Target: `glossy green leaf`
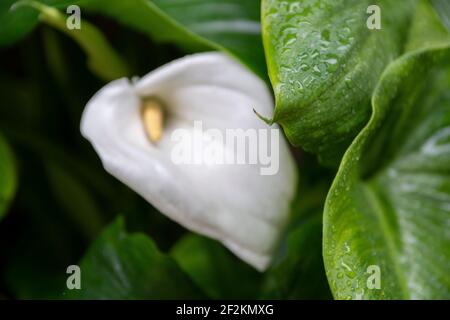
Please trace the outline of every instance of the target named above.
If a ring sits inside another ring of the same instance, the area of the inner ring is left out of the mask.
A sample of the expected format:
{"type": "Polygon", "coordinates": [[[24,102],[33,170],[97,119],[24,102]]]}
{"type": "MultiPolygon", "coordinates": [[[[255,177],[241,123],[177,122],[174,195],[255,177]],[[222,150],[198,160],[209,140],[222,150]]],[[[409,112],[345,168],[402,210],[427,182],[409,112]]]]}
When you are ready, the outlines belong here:
{"type": "Polygon", "coordinates": [[[181,267],[197,284],[201,288],[207,293],[210,298],[217,299],[254,299],[258,297],[260,283],[261,281],[261,274],[229,252],[224,246],[213,240],[193,234],[188,234],[179,241],[172,250],[171,254],[181,267]]]}
{"type": "Polygon", "coordinates": [[[276,107],[273,121],[281,124],[290,142],[318,155],[323,164],[331,166],[337,165],[343,153],[356,135],[366,123],[370,115],[370,97],[384,68],[401,53],[407,32],[411,14],[414,8],[415,0],[262,0],[262,11],[263,39],[269,72],[276,99],[276,107]],[[367,21],[370,16],[367,12],[370,5],[378,5],[381,11],[381,30],[367,28],[367,21]]]}
{"type": "Polygon", "coordinates": [[[16,168],[12,152],[5,139],[0,134],[0,220],[3,218],[15,193],[17,184],[16,168]]]}
{"type": "Polygon", "coordinates": [[[93,244],[80,263],[82,290],[67,291],[67,297],[82,299],[186,299],[205,298],[203,294],[187,275],[183,272],[173,259],[159,252],[154,243],[145,234],[127,234],[124,228],[124,220],[119,218],[107,228],[93,244]]]}
{"type": "Polygon", "coordinates": [[[369,123],[354,141],[345,155],[327,199],[324,216],[324,256],[327,274],[335,299],[450,299],[450,277],[448,268],[450,264],[450,235],[449,231],[450,211],[450,41],[446,46],[419,50],[409,53],[389,66],[376,89],[372,100],[373,114],[369,123]],[[376,284],[377,277],[380,281],[380,287],[376,284]]]}
{"type": "Polygon", "coordinates": [[[220,50],[225,51],[236,57],[261,76],[265,77],[265,62],[261,39],[260,20],[260,0],[224,0],[220,1],[212,0],[84,0],[79,4],[84,8],[112,17],[122,23],[145,33],[157,41],[171,42],[191,51],[220,50]]]}

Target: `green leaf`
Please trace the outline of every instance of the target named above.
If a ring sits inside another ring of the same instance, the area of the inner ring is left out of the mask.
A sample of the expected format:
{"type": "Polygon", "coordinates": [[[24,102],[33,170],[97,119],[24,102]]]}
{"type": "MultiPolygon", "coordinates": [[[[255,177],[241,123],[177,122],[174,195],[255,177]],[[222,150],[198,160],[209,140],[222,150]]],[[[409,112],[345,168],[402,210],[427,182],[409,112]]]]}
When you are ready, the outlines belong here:
{"type": "Polygon", "coordinates": [[[431,46],[444,45],[450,40],[450,35],[449,33],[439,20],[428,0],[420,0],[413,18],[407,42],[405,47],[405,51],[411,51],[431,46]]]}
{"type": "MultiPolygon", "coordinates": [[[[0,3],[0,47],[9,46],[20,40],[33,30],[33,28],[37,25],[38,19],[38,13],[31,8],[27,7],[16,8],[14,11],[10,8],[19,1],[15,0],[2,0],[0,3]]],[[[39,2],[57,6],[67,6],[77,1],[67,0],[42,0],[39,2]]]]}
{"type": "Polygon", "coordinates": [[[34,9],[28,8],[22,8],[19,10],[10,10],[11,6],[18,0],[4,0],[0,2],[0,47],[6,46],[14,43],[22,38],[30,32],[34,27],[37,23],[37,14],[34,9]]]}
{"type": "Polygon", "coordinates": [[[178,241],[173,248],[171,254],[185,272],[190,275],[197,285],[201,288],[213,299],[253,299],[257,298],[261,278],[261,274],[240,260],[232,254],[219,243],[213,240],[193,234],[189,234],[178,241]]]}
{"type": "Polygon", "coordinates": [[[335,298],[342,299],[360,298],[369,299],[450,299],[450,277],[448,267],[450,263],[450,235],[448,231],[450,211],[450,43],[443,47],[430,48],[411,52],[390,65],[384,73],[372,99],[373,113],[371,120],[347,151],[327,199],[324,216],[324,257],[328,279],[335,298]],[[374,284],[370,265],[379,266],[381,285],[379,289],[367,285],[374,284]]]}
{"type": "Polygon", "coordinates": [[[224,0],[220,1],[214,0],[149,0],[83,0],[79,5],[92,11],[107,15],[126,25],[143,32],[158,41],[171,42],[191,51],[220,50],[227,52],[239,59],[262,77],[266,77],[264,55],[261,38],[260,23],[260,0],[224,0]]]}
{"type": "MultiPolygon", "coordinates": [[[[106,15],[126,25],[146,34],[157,41],[174,43],[191,52],[214,50],[219,50],[227,52],[241,61],[261,77],[266,78],[266,71],[264,53],[261,39],[260,20],[260,0],[224,0],[220,1],[212,0],[104,0],[78,0],[69,2],[64,0],[46,0],[41,2],[61,8],[70,4],[76,4],[89,11],[106,15]]],[[[18,8],[14,11],[8,10],[15,0],[8,0],[0,6],[0,23],[6,27],[0,30],[0,46],[11,44],[23,37],[33,29],[37,22],[37,14],[28,8],[18,8]]],[[[83,39],[81,32],[75,33],[64,27],[62,30],[75,38],[92,57],[93,61],[91,64],[97,72],[95,65],[103,61],[94,58],[94,53],[101,49],[90,50],[90,46],[83,39]]],[[[104,41],[97,31],[93,31],[93,26],[83,22],[82,30],[87,25],[86,38],[95,38],[99,47],[103,50],[105,46],[104,41]]],[[[53,25],[60,29],[61,21],[53,25]]],[[[102,77],[107,79],[112,76],[108,74],[102,77]]],[[[119,66],[116,61],[114,65],[119,66]]]]}
{"type": "Polygon", "coordinates": [[[431,0],[431,2],[437,13],[448,30],[450,31],[450,2],[447,0],[431,0]]]}
{"type": "Polygon", "coordinates": [[[10,203],[15,193],[17,187],[17,183],[16,168],[15,163],[12,152],[5,139],[0,134],[0,221],[6,213],[10,203]]]}
{"type": "Polygon", "coordinates": [[[78,226],[86,239],[92,239],[97,235],[103,225],[102,217],[96,203],[85,187],[77,178],[77,177],[70,173],[68,167],[64,168],[56,162],[51,161],[47,161],[46,169],[51,188],[56,198],[69,217],[72,222],[78,226]]]}
{"type": "Polygon", "coordinates": [[[191,32],[205,39],[215,48],[226,51],[237,57],[259,74],[265,76],[265,61],[261,37],[260,14],[260,0],[224,0],[220,1],[210,0],[192,0],[188,1],[182,0],[153,0],[156,6],[175,21],[191,32]]]}
{"type": "Polygon", "coordinates": [[[81,290],[67,291],[68,298],[87,299],[187,299],[204,298],[203,294],[180,268],[173,259],[159,252],[154,243],[145,234],[134,234],[130,235],[125,232],[123,220],[119,218],[107,228],[91,247],[80,263],[81,273],[81,290]]]}
{"type": "MultiPolygon", "coordinates": [[[[20,160],[20,189],[14,203],[14,217],[10,217],[14,223],[9,223],[3,235],[5,240],[0,248],[2,265],[2,277],[8,292],[12,298],[23,299],[54,299],[61,295],[65,287],[66,271],[67,266],[77,261],[85,245],[84,241],[79,230],[66,215],[50,192],[51,189],[47,181],[45,168],[34,150],[29,150],[19,141],[8,132],[8,137],[14,142],[16,159],[20,160]]],[[[48,162],[53,157],[48,153],[44,163],[48,162]]],[[[59,192],[65,192],[64,188],[59,192]]]]}
{"type": "Polygon", "coordinates": [[[314,161],[307,161],[300,166],[300,185],[297,197],[292,207],[290,220],[286,239],[279,254],[271,268],[266,272],[261,294],[262,299],[331,299],[331,293],[327,281],[322,256],[322,220],[323,206],[331,180],[328,173],[314,161]]]}
{"type": "Polygon", "coordinates": [[[370,115],[370,97],[384,68],[401,53],[407,31],[409,19],[414,8],[415,0],[288,0],[262,0],[262,11],[263,39],[269,72],[276,99],[276,106],[273,121],[281,124],[289,140],[293,145],[302,147],[307,151],[317,154],[324,165],[333,166],[338,164],[344,151],[366,123],[370,115]],[[369,30],[367,23],[368,16],[367,10],[370,5],[378,5],[381,10],[381,30],[369,30]]]}
{"type": "Polygon", "coordinates": [[[329,299],[331,296],[325,274],[321,252],[322,246],[322,225],[321,210],[311,217],[302,222],[302,224],[290,232],[288,237],[287,244],[286,255],[268,271],[263,288],[262,297],[265,299],[329,299]]]}
{"type": "Polygon", "coordinates": [[[67,29],[66,22],[67,17],[55,8],[40,3],[40,2],[28,0],[23,0],[16,3],[16,9],[24,6],[33,8],[39,11],[39,19],[43,22],[53,27],[69,36],[80,45],[87,55],[87,63],[92,72],[104,80],[109,81],[126,76],[129,72],[126,65],[117,54],[100,31],[93,25],[83,20],[80,29],[67,29]]]}

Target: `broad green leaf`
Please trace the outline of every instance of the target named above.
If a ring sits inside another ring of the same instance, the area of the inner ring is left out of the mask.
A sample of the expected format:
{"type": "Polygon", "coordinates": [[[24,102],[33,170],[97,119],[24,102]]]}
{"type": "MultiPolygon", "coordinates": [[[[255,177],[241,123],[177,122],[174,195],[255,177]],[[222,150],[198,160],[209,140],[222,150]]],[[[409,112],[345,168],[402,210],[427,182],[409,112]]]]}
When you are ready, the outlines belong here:
{"type": "Polygon", "coordinates": [[[16,191],[17,183],[16,168],[12,152],[5,139],[0,134],[0,220],[3,218],[16,191]]]}
{"type": "Polygon", "coordinates": [[[190,51],[221,50],[227,52],[236,57],[261,76],[265,78],[265,63],[260,30],[260,0],[173,0],[82,0],[79,5],[92,11],[107,15],[126,25],[145,33],[154,39],[159,41],[175,43],[190,51]]]}
{"type": "Polygon", "coordinates": [[[390,65],[384,73],[372,99],[373,113],[371,120],[346,152],[335,180],[327,198],[324,215],[324,258],[328,279],[335,298],[342,299],[450,299],[450,277],[449,273],[450,257],[450,89],[450,42],[445,46],[418,50],[407,54],[390,65]],[[380,286],[377,290],[377,267],[380,272],[380,286]]]}
{"type": "Polygon", "coordinates": [[[16,9],[24,6],[33,8],[39,11],[39,19],[45,23],[68,35],[80,45],[87,55],[87,63],[92,72],[104,80],[108,81],[127,76],[129,72],[126,65],[117,54],[100,31],[93,25],[85,21],[81,22],[81,29],[67,29],[66,22],[67,17],[58,10],[52,7],[44,5],[37,1],[23,0],[16,3],[16,9]]]}
{"type": "Polygon", "coordinates": [[[431,0],[431,2],[437,13],[441,19],[443,23],[447,28],[450,32],[450,2],[447,0],[431,0]]]}
{"type": "Polygon", "coordinates": [[[82,290],[67,291],[68,298],[89,299],[187,299],[204,298],[203,294],[187,275],[183,272],[173,259],[159,252],[154,243],[145,234],[127,234],[124,228],[124,220],[119,218],[107,228],[91,247],[80,263],[82,279],[82,290]]]}
{"type": "Polygon", "coordinates": [[[262,0],[262,11],[263,39],[269,73],[276,99],[276,108],[272,120],[282,125],[289,140],[293,145],[302,147],[307,151],[318,154],[322,163],[331,166],[337,165],[343,153],[359,131],[366,123],[370,115],[370,97],[384,68],[401,53],[408,28],[410,17],[415,5],[415,0],[262,0]],[[367,21],[370,16],[367,12],[370,5],[378,5],[381,11],[381,30],[370,30],[367,25],[367,21]]]}
{"type": "Polygon", "coordinates": [[[189,234],[178,241],[171,251],[171,254],[181,267],[197,284],[201,288],[207,293],[210,298],[217,299],[253,299],[257,298],[261,278],[261,274],[237,258],[219,243],[213,240],[193,234],[189,234]]]}

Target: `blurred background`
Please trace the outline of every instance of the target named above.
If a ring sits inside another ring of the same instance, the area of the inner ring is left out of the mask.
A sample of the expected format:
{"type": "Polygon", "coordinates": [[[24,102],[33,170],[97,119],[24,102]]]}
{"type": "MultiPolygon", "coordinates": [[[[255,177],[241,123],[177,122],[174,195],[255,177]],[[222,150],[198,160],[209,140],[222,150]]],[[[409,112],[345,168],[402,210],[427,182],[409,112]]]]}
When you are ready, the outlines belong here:
{"type": "MultiPolygon", "coordinates": [[[[91,146],[80,134],[79,125],[82,112],[87,101],[104,83],[93,75],[86,67],[86,57],[78,45],[65,35],[42,24],[16,45],[0,49],[0,133],[6,138],[13,150],[19,178],[18,190],[7,214],[0,224],[0,295],[4,298],[50,298],[61,293],[65,284],[67,266],[78,262],[90,242],[98,235],[99,231],[119,213],[125,217],[129,231],[141,231],[150,234],[161,250],[167,250],[185,231],[161,215],[132,191],[106,173],[91,146]]],[[[143,75],[154,68],[185,54],[172,46],[152,43],[146,36],[120,27],[112,21],[98,16],[92,16],[88,19],[100,28],[129,64],[134,75],[143,75]]]]}
{"type": "MultiPolygon", "coordinates": [[[[293,232],[280,250],[279,264],[264,275],[260,274],[235,257],[214,241],[190,234],[184,229],[161,214],[132,191],[105,172],[98,157],[88,142],[80,134],[79,125],[82,112],[87,102],[105,83],[90,72],[86,65],[86,55],[72,39],[48,26],[41,24],[15,44],[0,48],[0,134],[11,148],[13,156],[12,167],[4,169],[3,174],[7,174],[9,170],[17,172],[17,190],[0,224],[0,299],[32,299],[65,298],[67,266],[79,263],[92,243],[107,226],[119,216],[124,217],[127,233],[142,232],[150,237],[162,253],[172,252],[184,269],[210,298],[331,298],[323,267],[321,252],[321,222],[322,204],[334,173],[320,169],[314,158],[293,149],[300,167],[307,166],[299,193],[310,192],[304,201],[294,204],[294,218],[290,228],[293,232]]],[[[102,16],[83,13],[82,17],[99,28],[111,44],[129,65],[132,75],[141,76],[162,65],[187,53],[170,44],[155,43],[146,35],[118,24],[114,21],[102,16]]],[[[177,297],[177,288],[172,292],[154,285],[149,294],[141,294],[142,288],[132,288],[121,296],[116,292],[109,295],[105,290],[92,296],[106,298],[140,298],[177,297]]],[[[136,277],[130,286],[139,286],[141,267],[145,269],[146,265],[130,271],[136,277]]],[[[91,281],[116,276],[92,272],[91,281]]]]}

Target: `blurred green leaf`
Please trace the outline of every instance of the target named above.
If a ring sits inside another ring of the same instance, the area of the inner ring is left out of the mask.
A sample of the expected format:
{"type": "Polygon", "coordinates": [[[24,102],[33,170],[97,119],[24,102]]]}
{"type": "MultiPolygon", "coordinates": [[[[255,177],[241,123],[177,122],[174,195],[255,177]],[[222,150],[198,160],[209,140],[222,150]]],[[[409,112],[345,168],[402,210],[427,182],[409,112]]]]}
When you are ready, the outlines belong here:
{"type": "Polygon", "coordinates": [[[405,48],[405,52],[412,51],[430,46],[445,45],[450,39],[450,35],[449,33],[439,20],[428,0],[420,0],[413,17],[407,42],[405,48]]]}
{"type": "Polygon", "coordinates": [[[17,185],[16,167],[12,152],[6,141],[0,133],[0,221],[6,213],[10,203],[15,193],[17,185]]]}
{"type": "Polygon", "coordinates": [[[94,200],[85,187],[80,183],[76,177],[71,174],[68,170],[63,168],[58,164],[54,162],[48,161],[46,164],[46,169],[49,179],[50,185],[55,196],[58,201],[72,221],[79,226],[79,229],[87,239],[92,239],[97,235],[103,225],[101,215],[94,200]]]}
{"type": "Polygon", "coordinates": [[[169,1],[165,0],[84,0],[79,3],[82,7],[111,17],[124,24],[143,32],[158,41],[172,42],[190,51],[202,51],[214,49],[226,51],[239,59],[262,77],[266,77],[264,53],[262,46],[260,26],[260,0],[173,0],[169,1]]]}
{"type": "Polygon", "coordinates": [[[450,299],[450,277],[447,269],[450,264],[450,235],[448,231],[450,207],[450,41],[446,46],[417,50],[402,57],[388,67],[375,91],[373,99],[373,115],[369,123],[354,141],[344,157],[340,168],[327,199],[324,216],[324,257],[328,277],[335,299],[450,299]],[[381,285],[379,289],[367,287],[373,272],[368,270],[369,266],[379,266],[381,285]]]}
{"type": "MultiPolygon", "coordinates": [[[[70,4],[78,5],[90,11],[106,15],[122,23],[146,34],[158,41],[174,43],[189,51],[222,50],[236,57],[262,77],[266,77],[265,61],[261,38],[260,21],[260,0],[225,0],[221,1],[209,0],[174,0],[170,1],[160,0],[76,0],[68,2],[67,0],[44,0],[39,2],[58,8],[63,8],[70,4]]],[[[91,58],[90,66],[105,79],[117,78],[118,72],[112,72],[116,69],[126,74],[126,70],[109,51],[104,39],[94,27],[84,21],[81,30],[68,30],[65,26],[66,16],[61,15],[59,20],[55,20],[55,15],[46,15],[43,20],[76,39],[91,58]],[[102,67],[99,72],[97,65],[101,66],[104,62],[110,64],[110,72],[102,67]],[[97,55],[106,56],[105,60],[97,59],[97,55]],[[95,43],[95,49],[92,44],[95,43]]],[[[37,22],[37,14],[29,8],[19,7],[14,10],[9,10],[11,6],[16,1],[8,0],[0,6],[0,24],[7,27],[0,29],[0,46],[11,44],[20,39],[33,29],[37,22]]]]}
{"type": "Polygon", "coordinates": [[[52,7],[44,5],[37,1],[27,0],[22,0],[16,3],[16,7],[20,7],[24,6],[34,8],[40,12],[39,19],[69,36],[81,46],[87,55],[88,65],[95,74],[104,80],[108,81],[123,77],[128,75],[128,68],[108,42],[101,32],[93,25],[83,20],[80,29],[75,29],[71,30],[67,28],[66,23],[67,16],[66,16],[58,10],[52,7]]]}
{"type": "Polygon", "coordinates": [[[431,0],[431,2],[434,8],[438,15],[441,19],[443,23],[447,28],[450,32],[450,2],[447,0],[431,0]]]}
{"type": "Polygon", "coordinates": [[[271,267],[266,273],[260,296],[265,299],[330,299],[331,295],[326,276],[322,256],[322,218],[323,206],[330,183],[332,174],[319,167],[316,162],[306,158],[300,168],[300,184],[298,194],[294,203],[285,241],[280,253],[271,267]]]}
{"type": "Polygon", "coordinates": [[[205,298],[202,292],[180,268],[173,259],[159,252],[153,242],[145,234],[126,234],[123,218],[119,218],[110,225],[93,244],[80,263],[81,273],[81,290],[67,291],[67,297],[81,299],[188,299],[205,298]]]}
{"type": "Polygon", "coordinates": [[[156,6],[168,16],[191,32],[209,41],[212,46],[221,50],[225,50],[238,58],[256,72],[264,77],[266,76],[265,61],[261,37],[260,14],[260,0],[224,0],[220,1],[210,0],[192,0],[188,1],[182,0],[169,1],[163,0],[153,0],[156,6]]]}
{"type": "MultiPolygon", "coordinates": [[[[38,22],[38,13],[31,8],[27,7],[16,8],[14,11],[10,8],[19,1],[15,0],[2,0],[0,3],[0,47],[11,45],[20,40],[30,32],[31,32],[38,22]]],[[[77,1],[65,0],[41,0],[40,2],[56,6],[66,6],[77,1]]]]}
{"type": "Polygon", "coordinates": [[[10,10],[11,6],[18,0],[2,0],[0,3],[0,47],[10,45],[19,40],[29,33],[33,29],[37,23],[37,18],[38,14],[33,9],[29,8],[23,8],[16,10],[10,10]]]}
{"type": "Polygon", "coordinates": [[[401,54],[407,33],[410,18],[414,10],[415,0],[313,0],[309,1],[291,0],[262,0],[262,11],[263,38],[270,78],[273,86],[276,99],[276,105],[273,121],[281,124],[288,138],[291,143],[319,156],[322,163],[328,166],[337,167],[343,154],[353,139],[367,122],[370,116],[370,97],[384,68],[394,59],[401,54]],[[381,30],[369,30],[366,22],[370,15],[366,11],[370,5],[379,5],[381,12],[381,30]]]}
{"type": "Polygon", "coordinates": [[[255,299],[258,295],[261,278],[261,274],[229,252],[224,246],[213,240],[194,234],[188,234],[180,240],[176,244],[172,249],[171,254],[181,267],[193,280],[210,297],[214,299],[255,299]]]}
{"type": "Polygon", "coordinates": [[[302,222],[300,226],[289,232],[287,243],[286,255],[270,269],[266,276],[262,293],[262,297],[266,299],[328,299],[332,298],[325,275],[322,256],[322,220],[321,211],[302,222]]]}
{"type": "Polygon", "coordinates": [[[0,247],[1,275],[11,297],[19,299],[32,299],[55,298],[61,295],[65,287],[66,267],[77,262],[86,245],[86,240],[76,225],[67,217],[66,213],[52,194],[50,186],[47,179],[45,167],[34,153],[26,150],[14,140],[14,144],[21,171],[20,186],[14,204],[14,214],[9,217],[0,226],[4,228],[0,233],[6,241],[1,241],[0,247]]]}

